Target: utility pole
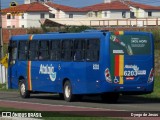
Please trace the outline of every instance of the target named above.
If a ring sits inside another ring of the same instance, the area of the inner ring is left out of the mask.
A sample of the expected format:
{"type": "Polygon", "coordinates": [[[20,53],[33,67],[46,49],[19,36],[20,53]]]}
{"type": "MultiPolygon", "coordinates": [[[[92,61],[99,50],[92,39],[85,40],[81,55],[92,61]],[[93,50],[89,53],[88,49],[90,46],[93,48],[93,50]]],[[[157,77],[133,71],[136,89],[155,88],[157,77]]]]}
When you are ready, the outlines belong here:
{"type": "Polygon", "coordinates": [[[3,57],[3,45],[2,32],[2,11],[1,10],[2,10],[1,6],[2,6],[1,0],[0,0],[0,59],[4,58],[3,57]]]}

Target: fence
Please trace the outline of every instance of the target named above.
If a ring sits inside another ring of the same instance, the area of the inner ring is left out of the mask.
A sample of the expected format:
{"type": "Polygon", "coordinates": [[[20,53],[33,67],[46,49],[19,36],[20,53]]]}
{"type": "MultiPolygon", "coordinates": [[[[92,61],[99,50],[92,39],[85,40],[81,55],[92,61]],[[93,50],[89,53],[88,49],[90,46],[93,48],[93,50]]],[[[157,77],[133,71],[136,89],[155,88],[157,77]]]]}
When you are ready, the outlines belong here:
{"type": "Polygon", "coordinates": [[[7,83],[7,79],[8,78],[7,75],[8,77],[7,73],[8,75],[7,68],[5,68],[1,63],[0,65],[0,84],[4,84],[7,83]]]}
{"type": "Polygon", "coordinates": [[[160,19],[158,18],[146,18],[140,19],[142,18],[137,18],[135,19],[109,19],[101,20],[103,19],[99,20],[90,20],[90,26],[96,26],[103,27],[101,26],[105,27],[118,26],[135,26],[140,27],[144,26],[142,27],[147,26],[159,26],[160,24],[160,19]]]}

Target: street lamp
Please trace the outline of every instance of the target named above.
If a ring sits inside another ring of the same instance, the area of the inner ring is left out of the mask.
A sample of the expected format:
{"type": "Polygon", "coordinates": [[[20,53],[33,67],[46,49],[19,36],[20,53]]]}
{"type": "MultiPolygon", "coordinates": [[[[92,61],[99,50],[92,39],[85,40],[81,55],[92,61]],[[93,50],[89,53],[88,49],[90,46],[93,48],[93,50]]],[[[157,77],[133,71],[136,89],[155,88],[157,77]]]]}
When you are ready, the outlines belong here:
{"type": "Polygon", "coordinates": [[[4,58],[3,57],[3,45],[2,32],[2,14],[1,7],[2,3],[1,5],[1,0],[0,1],[0,59],[4,58]]]}

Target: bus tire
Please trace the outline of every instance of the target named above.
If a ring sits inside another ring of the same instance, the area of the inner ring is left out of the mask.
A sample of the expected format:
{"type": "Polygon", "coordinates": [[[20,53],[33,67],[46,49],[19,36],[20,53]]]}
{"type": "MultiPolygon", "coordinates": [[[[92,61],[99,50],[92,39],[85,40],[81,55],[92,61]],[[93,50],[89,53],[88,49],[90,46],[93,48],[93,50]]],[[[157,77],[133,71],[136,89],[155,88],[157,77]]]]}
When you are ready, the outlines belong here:
{"type": "Polygon", "coordinates": [[[23,98],[29,98],[30,97],[30,93],[27,89],[26,91],[26,85],[24,80],[21,80],[19,84],[19,88],[20,96],[23,98]]]}
{"type": "Polygon", "coordinates": [[[119,93],[103,93],[101,96],[102,101],[108,103],[117,103],[117,102],[119,98],[119,93]]]}
{"type": "Polygon", "coordinates": [[[72,93],[72,87],[70,81],[67,80],[64,84],[64,89],[63,87],[64,93],[64,100],[68,102],[70,102],[74,101],[75,97],[72,93]]]}

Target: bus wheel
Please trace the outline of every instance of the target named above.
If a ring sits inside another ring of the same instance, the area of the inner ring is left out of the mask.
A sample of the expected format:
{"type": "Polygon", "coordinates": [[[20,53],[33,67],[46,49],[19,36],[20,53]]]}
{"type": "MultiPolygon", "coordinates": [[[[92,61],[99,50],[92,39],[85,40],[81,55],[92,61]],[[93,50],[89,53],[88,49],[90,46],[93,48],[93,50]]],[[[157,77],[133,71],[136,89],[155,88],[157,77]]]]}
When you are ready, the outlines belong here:
{"type": "Polygon", "coordinates": [[[69,102],[73,101],[75,97],[72,93],[72,87],[70,82],[68,81],[67,80],[64,84],[64,90],[63,88],[64,92],[64,97],[65,101],[69,102]]]}
{"type": "Polygon", "coordinates": [[[21,82],[20,80],[19,86],[20,96],[23,98],[29,98],[30,96],[30,92],[27,90],[26,89],[25,81],[23,79],[21,82]]]}
{"type": "Polygon", "coordinates": [[[119,97],[119,93],[105,93],[101,95],[101,98],[103,102],[110,103],[116,103],[118,101],[119,97]]]}

